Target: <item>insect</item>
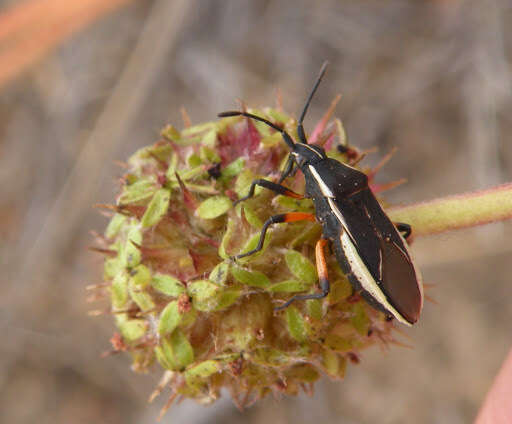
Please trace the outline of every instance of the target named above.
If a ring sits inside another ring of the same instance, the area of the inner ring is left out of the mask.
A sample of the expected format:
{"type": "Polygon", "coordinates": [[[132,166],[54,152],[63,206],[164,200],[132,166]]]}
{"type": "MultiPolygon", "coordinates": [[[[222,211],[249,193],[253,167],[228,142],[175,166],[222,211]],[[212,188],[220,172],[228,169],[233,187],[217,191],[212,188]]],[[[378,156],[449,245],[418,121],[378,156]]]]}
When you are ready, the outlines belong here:
{"type": "Polygon", "coordinates": [[[328,63],[325,62],[304,106],[297,125],[298,142],[294,141],[286,131],[266,119],[246,112],[230,111],[220,113],[218,117],[244,116],[264,123],[281,133],[284,141],[291,150],[284,169],[277,183],[263,179],[253,180],[247,195],[239,199],[238,203],[254,196],[256,186],[260,186],[282,195],[298,198],[312,198],[316,213],[292,212],[272,216],[263,224],[258,245],[252,250],[234,257],[239,258],[251,255],[261,250],[269,227],[274,224],[294,222],[303,220],[318,221],[322,224],[323,235],[316,244],[315,250],[316,264],[321,292],[294,296],[276,310],[284,309],[294,301],[325,298],[330,291],[325,251],[328,246],[332,246],[338,263],[356,291],[360,293],[371,306],[407,325],[412,325],[418,320],[423,304],[423,289],[421,277],[412,260],[406,240],[411,235],[411,228],[408,224],[400,223],[393,224],[376,199],[368,184],[368,177],[362,172],[349,165],[328,157],[323,147],[308,144],[303,125],[303,121],[312,99],[325,73],[328,63]],[[299,168],[305,179],[305,196],[301,195],[282,185],[283,181],[299,168]]]}

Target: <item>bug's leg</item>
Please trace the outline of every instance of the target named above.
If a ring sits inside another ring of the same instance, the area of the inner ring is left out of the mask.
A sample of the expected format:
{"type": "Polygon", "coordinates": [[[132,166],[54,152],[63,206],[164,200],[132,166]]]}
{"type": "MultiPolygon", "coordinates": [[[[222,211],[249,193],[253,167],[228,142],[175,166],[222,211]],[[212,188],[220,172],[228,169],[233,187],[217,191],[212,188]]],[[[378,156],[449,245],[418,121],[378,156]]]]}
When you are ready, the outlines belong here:
{"type": "Polygon", "coordinates": [[[411,235],[412,229],[410,225],[405,223],[401,223],[399,222],[394,224],[398,230],[400,232],[401,232],[404,239],[408,240],[409,236],[411,235]]]}
{"type": "Polygon", "coordinates": [[[293,302],[300,300],[316,299],[320,299],[325,297],[329,294],[330,290],[330,284],[328,278],[328,273],[325,255],[325,248],[329,240],[321,238],[317,243],[315,249],[316,263],[317,271],[319,278],[319,283],[321,291],[320,293],[316,293],[304,295],[296,295],[294,296],[281,306],[274,308],[275,311],[283,310],[287,307],[293,302]]]}
{"type": "Polygon", "coordinates": [[[239,199],[234,203],[235,205],[250,198],[254,196],[256,186],[260,186],[266,188],[279,194],[299,199],[301,199],[304,197],[302,195],[291,190],[287,188],[280,184],[274,183],[270,181],[262,179],[255,179],[251,184],[249,191],[247,195],[239,199]]]}
{"type": "Polygon", "coordinates": [[[294,170],[294,166],[295,162],[292,156],[290,155],[289,155],[284,169],[277,183],[277,184],[281,184],[287,177],[291,175],[294,170]]]}
{"type": "Polygon", "coordinates": [[[315,221],[315,217],[313,214],[300,212],[289,212],[291,213],[280,214],[272,216],[265,222],[263,226],[260,234],[260,238],[256,248],[242,254],[234,256],[235,259],[239,259],[253,254],[259,252],[263,247],[265,238],[268,228],[272,225],[278,223],[286,223],[307,220],[311,221],[315,221]]]}

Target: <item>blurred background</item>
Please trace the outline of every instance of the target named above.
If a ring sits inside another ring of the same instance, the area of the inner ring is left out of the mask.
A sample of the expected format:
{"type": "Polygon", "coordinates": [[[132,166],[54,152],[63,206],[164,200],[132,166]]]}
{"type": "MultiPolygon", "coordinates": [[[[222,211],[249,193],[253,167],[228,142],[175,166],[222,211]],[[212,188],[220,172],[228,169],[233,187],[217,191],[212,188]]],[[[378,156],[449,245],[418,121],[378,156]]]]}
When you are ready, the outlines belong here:
{"type": "MultiPolygon", "coordinates": [[[[306,120],[310,129],[338,92],[343,95],[335,113],[345,124],[350,143],[362,149],[380,148],[364,162],[371,166],[395,146],[399,151],[378,176],[380,183],[407,177],[408,183],[387,193],[390,203],[409,203],[496,185],[512,179],[511,106],[512,3],[508,0],[367,0],[361,1],[251,0],[0,0],[0,260],[2,265],[0,292],[0,421],[16,423],[153,423],[165,401],[164,396],[150,405],[146,401],[161,374],[134,375],[128,356],[99,357],[110,348],[109,339],[114,329],[111,316],[89,317],[86,313],[97,306],[86,303],[85,285],[101,282],[102,258],[86,248],[94,243],[90,230],[103,231],[107,221],[91,205],[112,202],[122,170],[114,161],[126,159],[134,150],[158,140],[160,130],[167,122],[182,128],[180,108],[185,107],[194,123],[215,119],[216,112],[237,107],[237,97],[254,106],[275,105],[278,87],[286,110],[297,115],[324,59],[332,63],[306,120]]],[[[435,302],[427,302],[420,324],[404,331],[403,342],[413,347],[365,351],[360,364],[350,366],[344,381],[334,382],[324,377],[311,397],[265,400],[244,412],[237,411],[227,396],[209,408],[187,401],[172,407],[162,423],[309,423],[317,419],[324,423],[468,423],[473,419],[510,345],[512,316],[510,275],[512,271],[511,222],[498,224],[414,241],[413,249],[435,302]]]]}

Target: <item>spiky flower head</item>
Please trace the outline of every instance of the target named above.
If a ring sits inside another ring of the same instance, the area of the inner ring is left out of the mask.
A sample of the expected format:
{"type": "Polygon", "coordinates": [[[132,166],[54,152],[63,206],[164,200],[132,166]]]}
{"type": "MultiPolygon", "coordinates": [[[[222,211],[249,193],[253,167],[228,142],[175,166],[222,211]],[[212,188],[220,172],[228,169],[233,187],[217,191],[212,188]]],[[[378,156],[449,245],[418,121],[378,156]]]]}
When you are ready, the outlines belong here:
{"type": "MultiPolygon", "coordinates": [[[[318,279],[314,262],[314,247],[321,234],[321,226],[315,222],[301,222],[276,225],[270,230],[262,252],[234,261],[231,256],[253,249],[258,242],[263,222],[272,215],[293,211],[314,212],[312,202],[278,195],[267,190],[257,190],[253,198],[233,206],[234,201],[245,195],[255,177],[277,180],[289,151],[278,133],[264,124],[239,117],[231,117],[178,130],[170,125],[164,129],[161,140],[136,152],[128,161],[128,172],[123,176],[121,191],[112,207],[114,213],[105,233],[103,250],[107,255],[104,268],[105,292],[110,296],[112,313],[119,331],[112,339],[115,351],[129,351],[135,371],[146,371],[151,367],[164,369],[162,382],[155,394],[169,387],[172,400],[178,397],[191,398],[202,403],[216,401],[223,387],[228,389],[235,403],[241,407],[272,393],[295,395],[301,390],[311,390],[313,383],[323,374],[336,378],[343,378],[347,362],[358,362],[358,352],[373,344],[391,342],[392,323],[355,294],[332,254],[328,260],[331,293],[324,299],[296,302],[279,313],[273,310],[296,293],[316,292],[318,279]]],[[[345,162],[353,156],[354,150],[335,148],[347,144],[340,120],[329,121],[331,109],[311,133],[310,142],[322,144],[329,156],[345,162]]],[[[294,135],[296,122],[279,109],[249,110],[272,121],[294,135]]],[[[286,186],[300,193],[304,191],[304,179],[299,172],[285,181],[286,186]]]]}

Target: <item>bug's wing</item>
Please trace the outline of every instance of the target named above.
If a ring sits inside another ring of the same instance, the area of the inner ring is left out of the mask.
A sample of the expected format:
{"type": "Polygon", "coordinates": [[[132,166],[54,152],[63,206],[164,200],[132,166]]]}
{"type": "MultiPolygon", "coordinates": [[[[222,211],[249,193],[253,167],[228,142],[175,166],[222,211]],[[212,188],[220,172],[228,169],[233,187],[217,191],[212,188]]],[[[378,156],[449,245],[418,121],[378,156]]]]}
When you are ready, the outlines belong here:
{"type": "Polygon", "coordinates": [[[383,211],[369,188],[349,197],[338,199],[333,199],[342,215],[342,225],[345,231],[341,235],[341,242],[343,253],[346,257],[352,272],[356,277],[364,290],[384,308],[402,322],[412,324],[418,320],[423,302],[423,296],[421,278],[411,258],[406,242],[383,211]]]}

